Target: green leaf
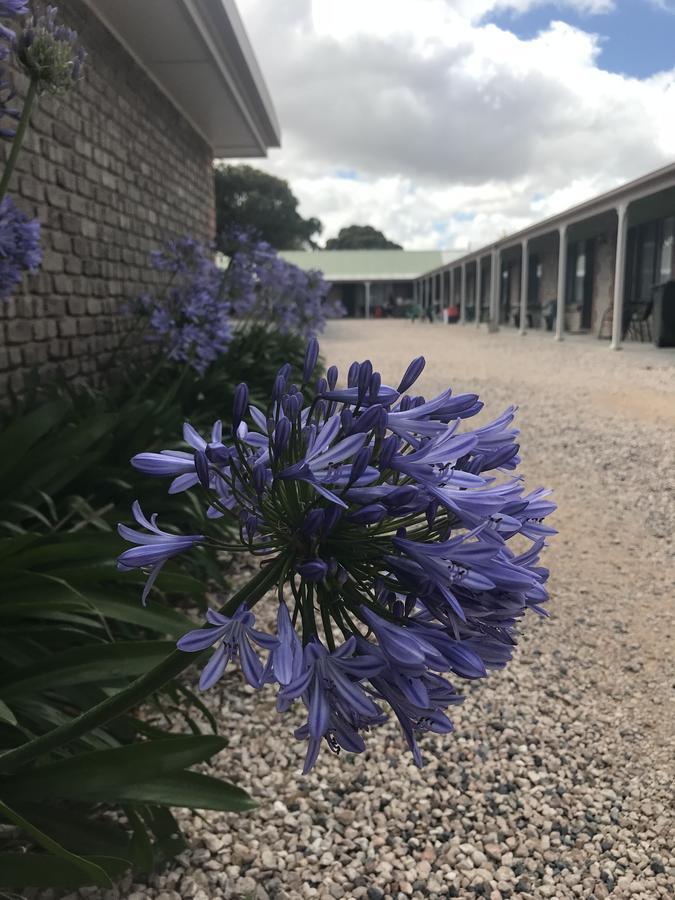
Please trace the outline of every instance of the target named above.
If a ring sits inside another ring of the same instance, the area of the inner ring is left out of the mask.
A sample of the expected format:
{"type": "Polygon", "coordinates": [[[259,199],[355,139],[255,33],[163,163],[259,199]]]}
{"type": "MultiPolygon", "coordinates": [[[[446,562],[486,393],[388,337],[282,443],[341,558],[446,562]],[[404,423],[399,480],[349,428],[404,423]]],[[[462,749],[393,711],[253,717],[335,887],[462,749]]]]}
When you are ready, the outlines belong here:
{"type": "Polygon", "coordinates": [[[26,415],[18,417],[2,434],[3,453],[0,459],[0,478],[4,479],[9,472],[24,460],[27,451],[63,421],[63,420],[72,407],[70,400],[64,398],[46,403],[26,415]]]}
{"type": "Polygon", "coordinates": [[[167,861],[185,850],[187,846],[176,820],[170,810],[164,807],[155,805],[156,806],[140,806],[138,810],[155,837],[154,852],[157,862],[167,861]]]}
{"type": "MultiPolygon", "coordinates": [[[[87,879],[84,883],[105,887],[112,887],[112,883],[106,871],[96,864],[82,857],[72,853],[58,843],[0,800],[0,814],[25,832],[34,842],[78,871],[81,876],[87,879]]],[[[0,866],[0,872],[5,873],[4,867],[0,866]]]]}
{"type": "Polygon", "coordinates": [[[257,803],[241,788],[208,775],[195,772],[183,771],[159,777],[143,783],[136,783],[120,790],[119,801],[150,803],[166,806],[186,807],[196,809],[207,809],[225,811],[247,811],[257,807],[257,803]]]}
{"type": "Polygon", "coordinates": [[[124,811],[133,830],[133,835],[130,846],[135,870],[145,873],[150,873],[154,865],[154,856],[152,842],[149,836],[142,819],[133,807],[125,806],[124,811]]]}
{"type": "Polygon", "coordinates": [[[108,856],[132,861],[131,846],[127,832],[120,826],[100,817],[93,818],[89,813],[89,807],[76,808],[72,803],[53,805],[41,803],[30,804],[21,802],[16,805],[19,812],[65,847],[82,855],[93,855],[108,856]]]}
{"type": "Polygon", "coordinates": [[[15,716],[11,709],[7,705],[7,704],[0,700],[0,721],[8,723],[12,725],[17,725],[17,721],[15,716]]]}
{"type": "Polygon", "coordinates": [[[114,882],[121,878],[130,867],[129,862],[125,860],[99,856],[89,856],[75,857],[79,861],[49,855],[45,853],[13,853],[5,852],[0,854],[0,885],[4,888],[20,888],[31,887],[36,888],[69,890],[92,885],[104,887],[112,887],[114,882]],[[91,871],[101,873],[95,877],[84,873],[80,862],[92,867],[91,871]]]}
{"type": "Polygon", "coordinates": [[[70,649],[52,655],[46,660],[23,667],[7,677],[0,687],[0,694],[4,699],[78,684],[93,683],[99,686],[108,685],[143,674],[165,659],[176,648],[172,641],[123,641],[115,643],[90,645],[70,649]]]}
{"type": "MultiPolygon", "coordinates": [[[[221,737],[201,735],[165,738],[116,748],[79,754],[64,760],[34,768],[24,775],[18,774],[0,783],[0,791],[7,796],[18,797],[25,801],[45,801],[68,798],[113,801],[128,799],[124,795],[129,786],[137,782],[147,782],[205,760],[222,750],[226,743],[221,737]]],[[[149,798],[147,802],[160,802],[149,798]]]]}

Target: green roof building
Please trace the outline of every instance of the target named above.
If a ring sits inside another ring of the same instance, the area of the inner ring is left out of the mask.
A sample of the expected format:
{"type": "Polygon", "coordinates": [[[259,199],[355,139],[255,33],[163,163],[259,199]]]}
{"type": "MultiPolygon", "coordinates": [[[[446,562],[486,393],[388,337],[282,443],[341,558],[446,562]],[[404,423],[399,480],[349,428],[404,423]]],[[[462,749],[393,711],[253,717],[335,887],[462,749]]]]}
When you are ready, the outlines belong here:
{"type": "MultiPolygon", "coordinates": [[[[315,250],[311,251],[281,251],[280,256],[287,261],[305,270],[318,269],[332,285],[331,298],[341,300],[349,316],[360,317],[403,316],[413,305],[426,306],[416,287],[421,276],[428,272],[452,263],[466,251],[439,250],[421,251],[391,250],[315,250]]],[[[441,298],[430,298],[439,313],[441,298]]]]}

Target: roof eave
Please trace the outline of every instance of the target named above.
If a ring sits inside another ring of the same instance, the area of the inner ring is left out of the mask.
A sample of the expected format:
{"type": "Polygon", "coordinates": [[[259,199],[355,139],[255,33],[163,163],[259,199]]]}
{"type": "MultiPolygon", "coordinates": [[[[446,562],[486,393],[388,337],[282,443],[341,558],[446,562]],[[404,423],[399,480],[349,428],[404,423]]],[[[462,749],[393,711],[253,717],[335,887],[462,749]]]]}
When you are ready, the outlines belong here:
{"type": "MultiPolygon", "coordinates": [[[[261,155],[266,155],[268,148],[279,147],[281,142],[281,130],[270,95],[234,0],[180,0],[195,24],[237,103],[240,112],[249,125],[261,155]]],[[[214,145],[214,154],[233,156],[232,147],[214,145]]],[[[255,156],[254,152],[250,149],[241,151],[241,156],[255,156]]]]}

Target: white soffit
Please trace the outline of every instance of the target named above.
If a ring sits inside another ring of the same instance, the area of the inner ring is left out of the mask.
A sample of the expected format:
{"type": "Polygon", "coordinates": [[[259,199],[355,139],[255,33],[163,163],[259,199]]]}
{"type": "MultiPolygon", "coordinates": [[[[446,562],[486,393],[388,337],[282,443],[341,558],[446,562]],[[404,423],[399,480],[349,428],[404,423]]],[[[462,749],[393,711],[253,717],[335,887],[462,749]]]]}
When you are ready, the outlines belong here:
{"type": "Polygon", "coordinates": [[[253,157],[266,155],[267,149],[280,145],[280,130],[270,96],[233,0],[84,0],[88,5],[212,147],[215,157],[253,157]]]}

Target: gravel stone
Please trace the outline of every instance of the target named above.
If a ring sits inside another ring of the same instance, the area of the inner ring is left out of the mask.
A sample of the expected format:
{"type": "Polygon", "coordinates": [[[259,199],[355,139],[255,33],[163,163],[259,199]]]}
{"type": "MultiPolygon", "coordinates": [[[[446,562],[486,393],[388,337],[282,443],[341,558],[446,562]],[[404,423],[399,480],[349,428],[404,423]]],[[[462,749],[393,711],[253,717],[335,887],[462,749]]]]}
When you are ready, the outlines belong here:
{"type": "MultiPolygon", "coordinates": [[[[552,486],[559,508],[552,521],[559,531],[544,559],[552,571],[550,619],[526,618],[513,663],[485,680],[462,685],[467,703],[453,710],[455,734],[424,737],[425,769],[414,768],[395,722],[369,733],[364,755],[335,757],[324,749],[314,772],[301,776],[304,747],[291,736],[301,719],[300,709],[277,715],[273,689],[254,694],[235,672],[202,698],[223,723],[230,744],[208,770],[249,790],[260,806],[246,814],[176,811],[190,849],[162,872],[120,884],[120,897],[169,900],[206,896],[228,900],[344,897],[371,900],[470,898],[584,900],[666,900],[675,896],[675,823],[672,807],[674,716],[668,715],[675,683],[673,581],[675,570],[675,352],[629,343],[620,354],[594,338],[568,336],[560,343],[538,332],[522,337],[508,328],[492,335],[482,328],[386,320],[332,322],[322,343],[323,355],[345,375],[351,360],[371,358],[387,383],[396,385],[411,356],[424,352],[428,365],[415,389],[430,397],[451,383],[456,392],[478,391],[487,406],[477,421],[488,422],[512,402],[519,406],[522,466],[529,487],[552,486]]],[[[71,895],[106,900],[113,894],[94,890],[71,895]]],[[[272,628],[272,603],[260,620],[272,628]]]]}

